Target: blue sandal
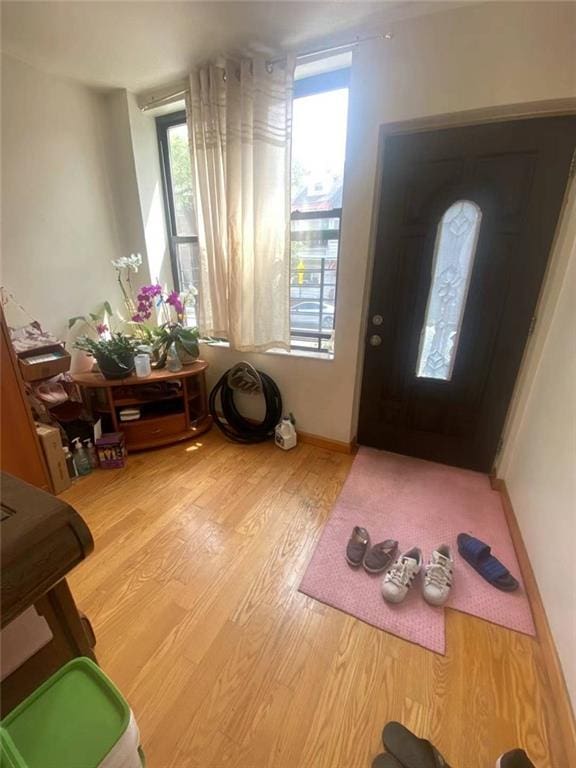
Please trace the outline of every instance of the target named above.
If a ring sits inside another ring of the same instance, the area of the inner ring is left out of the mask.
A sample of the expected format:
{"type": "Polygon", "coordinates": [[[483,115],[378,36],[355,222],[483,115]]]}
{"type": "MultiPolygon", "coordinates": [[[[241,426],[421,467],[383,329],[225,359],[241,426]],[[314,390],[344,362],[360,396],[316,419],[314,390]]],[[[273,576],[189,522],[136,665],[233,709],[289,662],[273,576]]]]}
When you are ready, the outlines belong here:
{"type": "Polygon", "coordinates": [[[458,549],[461,556],[487,581],[493,586],[503,591],[511,592],[519,588],[519,582],[512,576],[507,568],[495,557],[491,553],[491,548],[482,541],[467,534],[462,533],[457,536],[458,549]]]}

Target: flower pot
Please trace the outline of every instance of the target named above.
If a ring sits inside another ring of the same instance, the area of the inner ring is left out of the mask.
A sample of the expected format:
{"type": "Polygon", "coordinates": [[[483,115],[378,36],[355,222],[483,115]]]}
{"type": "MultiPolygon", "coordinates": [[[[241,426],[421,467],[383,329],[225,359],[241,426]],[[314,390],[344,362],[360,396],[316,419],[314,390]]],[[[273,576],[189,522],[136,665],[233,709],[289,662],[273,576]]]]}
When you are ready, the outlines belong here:
{"type": "Polygon", "coordinates": [[[121,379],[130,376],[134,371],[135,366],[133,353],[125,353],[114,358],[108,355],[100,355],[96,356],[96,360],[101,373],[106,379],[121,379]]]}
{"type": "Polygon", "coordinates": [[[182,365],[189,365],[195,362],[199,356],[199,348],[197,342],[193,342],[187,341],[188,350],[177,340],[175,343],[178,356],[182,365]],[[195,351],[193,352],[189,350],[192,346],[195,351]]]}

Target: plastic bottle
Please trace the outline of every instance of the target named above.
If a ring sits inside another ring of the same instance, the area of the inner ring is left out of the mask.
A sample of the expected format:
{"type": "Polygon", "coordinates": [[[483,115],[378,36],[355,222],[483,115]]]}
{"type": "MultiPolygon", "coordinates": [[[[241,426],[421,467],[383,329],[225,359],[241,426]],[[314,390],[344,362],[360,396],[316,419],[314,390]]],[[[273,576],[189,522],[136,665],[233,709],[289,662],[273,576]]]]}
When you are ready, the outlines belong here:
{"type": "Polygon", "coordinates": [[[77,477],[77,473],[74,461],[72,454],[67,446],[63,446],[62,450],[63,450],[68,472],[70,478],[73,479],[77,477]]]}
{"type": "Polygon", "coordinates": [[[138,353],[135,357],[135,368],[136,376],[142,378],[147,377],[151,375],[150,348],[145,346],[138,346],[138,353]]]}
{"type": "Polygon", "coordinates": [[[90,473],[92,468],[89,457],[81,443],[80,438],[76,438],[73,440],[74,446],[74,461],[78,475],[82,476],[90,473]]]}
{"type": "Polygon", "coordinates": [[[183,367],[178,354],[174,341],[170,346],[168,350],[167,357],[167,366],[168,370],[172,372],[176,372],[181,371],[183,367]]]}
{"type": "Polygon", "coordinates": [[[98,462],[97,453],[94,445],[90,439],[84,441],[85,446],[85,450],[88,456],[92,470],[93,469],[98,467],[98,462]]]}
{"type": "Polygon", "coordinates": [[[297,445],[297,435],[294,424],[290,417],[284,417],[280,423],[275,427],[275,441],[276,445],[284,450],[289,450],[297,445]]]}

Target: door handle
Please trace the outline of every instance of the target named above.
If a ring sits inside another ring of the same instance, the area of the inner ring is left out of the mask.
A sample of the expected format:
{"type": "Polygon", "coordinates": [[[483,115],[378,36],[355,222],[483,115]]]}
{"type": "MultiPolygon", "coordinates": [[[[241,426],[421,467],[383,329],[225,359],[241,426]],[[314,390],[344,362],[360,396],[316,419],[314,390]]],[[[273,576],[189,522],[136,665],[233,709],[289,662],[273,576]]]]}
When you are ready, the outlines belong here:
{"type": "Polygon", "coordinates": [[[369,337],[369,344],[374,347],[380,346],[382,342],[382,340],[381,336],[377,334],[374,334],[369,337]]]}

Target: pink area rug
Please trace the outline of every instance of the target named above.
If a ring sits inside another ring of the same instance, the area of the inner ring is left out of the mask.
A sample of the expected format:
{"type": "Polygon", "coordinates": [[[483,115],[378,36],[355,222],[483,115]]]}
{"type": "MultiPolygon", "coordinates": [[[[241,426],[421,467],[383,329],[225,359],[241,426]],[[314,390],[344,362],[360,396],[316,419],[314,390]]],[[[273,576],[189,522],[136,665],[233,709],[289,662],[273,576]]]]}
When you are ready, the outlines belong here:
{"type": "Polygon", "coordinates": [[[426,562],[434,548],[443,542],[451,545],[455,560],[455,582],[447,606],[526,634],[535,635],[534,623],[498,492],[492,490],[487,475],[368,448],[360,448],[349,475],[328,521],[299,588],[301,592],[379,628],[441,654],[445,654],[445,632],[444,609],[428,606],[421,594],[421,579],[417,580],[404,602],[399,605],[390,605],[383,600],[380,589],[381,576],[370,576],[362,569],[351,569],[343,556],[353,526],[358,525],[368,528],[373,543],[389,538],[398,539],[401,552],[417,545],[421,548],[426,562]],[[466,532],[488,543],[494,553],[520,582],[520,589],[513,593],[503,593],[484,581],[458,554],[456,539],[459,532],[466,532]]]}

